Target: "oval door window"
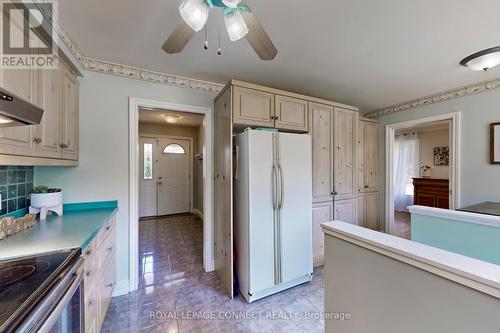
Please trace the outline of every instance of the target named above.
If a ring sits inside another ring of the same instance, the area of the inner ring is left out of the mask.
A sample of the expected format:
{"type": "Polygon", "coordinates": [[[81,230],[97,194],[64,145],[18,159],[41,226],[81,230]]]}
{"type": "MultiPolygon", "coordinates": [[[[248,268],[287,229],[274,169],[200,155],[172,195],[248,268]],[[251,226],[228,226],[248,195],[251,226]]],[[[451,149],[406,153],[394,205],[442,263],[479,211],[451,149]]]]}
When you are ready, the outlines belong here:
{"type": "Polygon", "coordinates": [[[184,149],[181,145],[177,144],[169,144],[164,148],[163,153],[168,154],[185,154],[185,150],[184,149]]]}

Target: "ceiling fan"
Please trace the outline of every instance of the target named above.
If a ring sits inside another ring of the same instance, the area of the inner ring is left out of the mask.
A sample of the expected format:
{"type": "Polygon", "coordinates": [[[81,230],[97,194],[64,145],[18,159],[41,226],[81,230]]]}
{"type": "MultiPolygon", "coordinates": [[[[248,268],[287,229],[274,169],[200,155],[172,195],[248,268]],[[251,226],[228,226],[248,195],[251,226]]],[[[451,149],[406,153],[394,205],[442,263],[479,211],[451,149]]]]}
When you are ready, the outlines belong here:
{"type": "Polygon", "coordinates": [[[271,40],[248,6],[241,4],[241,0],[185,0],[179,7],[179,11],[183,20],[181,22],[170,35],[162,47],[164,51],[170,54],[180,53],[185,47],[193,36],[195,32],[200,31],[205,25],[207,21],[210,8],[218,7],[223,9],[225,25],[231,41],[236,41],[245,37],[257,54],[263,60],[271,60],[275,58],[278,52],[271,40]]]}

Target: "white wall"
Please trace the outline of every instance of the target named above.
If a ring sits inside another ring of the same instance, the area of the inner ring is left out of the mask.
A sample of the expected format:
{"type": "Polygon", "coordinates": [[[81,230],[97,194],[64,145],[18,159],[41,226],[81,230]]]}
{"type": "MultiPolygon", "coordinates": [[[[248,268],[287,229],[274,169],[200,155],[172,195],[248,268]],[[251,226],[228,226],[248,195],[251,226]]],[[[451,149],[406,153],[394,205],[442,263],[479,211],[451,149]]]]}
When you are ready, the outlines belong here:
{"type": "MultiPolygon", "coordinates": [[[[492,91],[434,104],[384,116],[379,118],[381,124],[380,151],[381,184],[385,184],[385,125],[404,121],[417,119],[439,114],[461,111],[461,145],[459,166],[461,174],[459,178],[461,201],[459,207],[484,201],[493,201],[500,202],[500,165],[489,165],[489,123],[500,121],[500,88],[492,91]]],[[[385,199],[384,187],[381,196],[381,216],[385,222],[385,199]]]]}
{"type": "Polygon", "coordinates": [[[91,72],[86,72],[84,77],[80,81],[80,165],[76,167],[35,167],[35,184],[45,183],[64,188],[65,195],[64,202],[73,202],[119,200],[119,209],[117,221],[117,256],[118,268],[117,277],[119,283],[129,279],[129,217],[128,213],[129,185],[129,121],[129,97],[133,97],[212,108],[214,95],[199,91],[177,87],[156,84],[91,72]]]}
{"type": "Polygon", "coordinates": [[[418,132],[419,146],[419,167],[424,165],[428,165],[432,166],[432,178],[439,179],[449,179],[449,166],[437,165],[434,164],[434,147],[440,147],[449,146],[449,132],[446,128],[445,130],[440,130],[426,131],[418,132]]]}

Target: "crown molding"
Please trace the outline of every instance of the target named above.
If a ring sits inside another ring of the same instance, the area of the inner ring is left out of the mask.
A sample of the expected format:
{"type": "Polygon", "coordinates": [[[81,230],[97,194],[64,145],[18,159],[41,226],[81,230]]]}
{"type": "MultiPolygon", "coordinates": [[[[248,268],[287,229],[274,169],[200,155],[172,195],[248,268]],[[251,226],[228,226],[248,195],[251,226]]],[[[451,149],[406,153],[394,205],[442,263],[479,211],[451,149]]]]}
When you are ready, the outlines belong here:
{"type": "Polygon", "coordinates": [[[419,107],[442,102],[467,96],[484,92],[500,88],[500,78],[491,80],[462,87],[450,90],[433,95],[398,104],[373,112],[367,113],[365,116],[369,118],[377,118],[391,114],[405,111],[419,107]]]}
{"type": "Polygon", "coordinates": [[[205,91],[211,93],[216,94],[221,91],[224,85],[216,83],[179,76],[125,65],[102,60],[85,56],[83,52],[78,45],[65,29],[60,17],[57,17],[58,23],[56,29],[60,39],[64,43],[75,58],[85,70],[134,79],[149,82],[205,91]]]}

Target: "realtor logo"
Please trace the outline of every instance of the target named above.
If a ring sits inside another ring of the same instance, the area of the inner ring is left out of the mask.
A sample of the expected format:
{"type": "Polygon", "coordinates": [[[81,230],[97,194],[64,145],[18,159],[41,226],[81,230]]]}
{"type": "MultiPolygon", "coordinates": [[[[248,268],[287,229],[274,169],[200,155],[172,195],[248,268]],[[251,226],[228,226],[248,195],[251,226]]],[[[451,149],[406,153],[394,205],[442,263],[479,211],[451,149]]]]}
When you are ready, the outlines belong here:
{"type": "Polygon", "coordinates": [[[57,22],[56,15],[56,2],[52,1],[36,2],[38,3],[18,1],[0,1],[0,8],[3,13],[2,18],[0,40],[1,47],[0,54],[1,58],[0,67],[4,68],[27,69],[52,69],[58,67],[57,56],[56,26],[57,22]]]}

